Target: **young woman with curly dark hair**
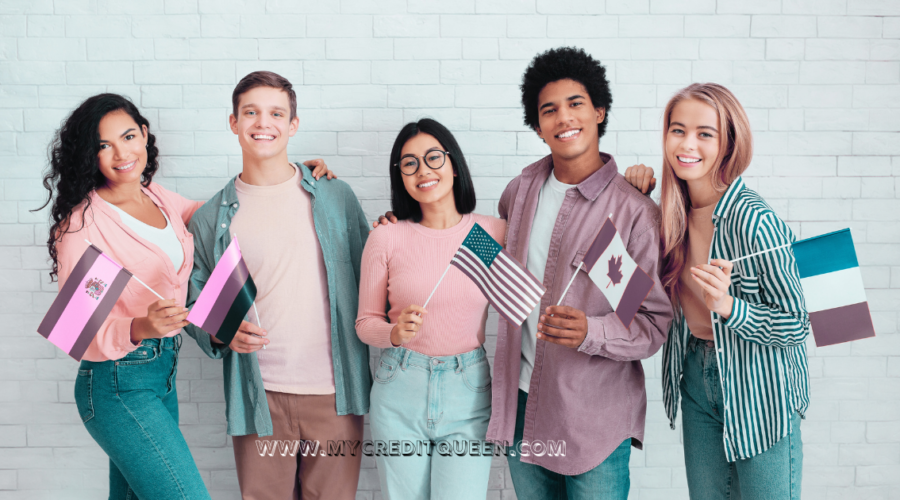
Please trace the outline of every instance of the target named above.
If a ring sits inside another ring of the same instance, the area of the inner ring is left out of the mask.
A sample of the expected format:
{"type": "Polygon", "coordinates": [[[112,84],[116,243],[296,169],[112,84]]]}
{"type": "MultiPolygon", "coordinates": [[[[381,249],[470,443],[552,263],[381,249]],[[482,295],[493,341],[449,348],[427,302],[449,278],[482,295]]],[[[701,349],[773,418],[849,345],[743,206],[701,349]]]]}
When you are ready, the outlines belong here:
{"type": "Polygon", "coordinates": [[[132,279],[83,356],[75,387],[76,406],[88,431],[110,458],[110,498],[173,499],[210,498],[185,440],[178,427],[178,404],[175,383],[181,328],[187,324],[185,304],[187,285],[193,264],[193,239],[185,226],[201,203],[190,201],[151,182],[158,169],[158,150],[148,122],[133,103],[118,94],[99,94],[84,101],[63,124],[50,147],[50,169],[43,179],[52,203],[48,248],[53,264],[50,278],[57,277],[61,289],[90,241],[166,298],[162,301],[132,279]]]}

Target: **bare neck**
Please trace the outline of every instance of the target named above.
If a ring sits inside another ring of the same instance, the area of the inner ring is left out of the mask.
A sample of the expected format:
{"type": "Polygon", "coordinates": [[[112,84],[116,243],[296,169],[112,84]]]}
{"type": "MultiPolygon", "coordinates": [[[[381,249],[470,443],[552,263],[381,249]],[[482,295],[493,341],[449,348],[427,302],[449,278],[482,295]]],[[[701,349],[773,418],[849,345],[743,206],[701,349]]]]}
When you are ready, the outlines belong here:
{"type": "Polygon", "coordinates": [[[453,196],[448,196],[443,199],[429,204],[420,204],[423,216],[420,224],[431,229],[447,229],[452,227],[459,223],[462,219],[462,215],[457,210],[455,204],[455,200],[453,196]]]}
{"type": "Polygon", "coordinates": [[[554,154],[552,155],[555,175],[557,179],[564,184],[575,185],[579,184],[604,166],[604,163],[600,156],[599,151],[592,151],[574,158],[568,159],[561,158],[554,154]]]}
{"type": "Polygon", "coordinates": [[[711,176],[708,175],[703,178],[687,181],[688,189],[692,208],[701,208],[706,207],[715,203],[721,198],[724,193],[715,189],[711,176]]]}
{"type": "Polygon", "coordinates": [[[145,198],[142,192],[140,181],[122,184],[116,184],[108,182],[103,186],[96,189],[97,194],[105,201],[111,204],[118,206],[133,203],[142,203],[145,198]]]}
{"type": "Polygon", "coordinates": [[[248,157],[245,151],[243,158],[243,169],[240,175],[240,180],[247,184],[259,186],[270,186],[279,184],[284,182],[291,178],[294,174],[294,167],[289,163],[286,150],[275,157],[263,159],[248,157]]]}

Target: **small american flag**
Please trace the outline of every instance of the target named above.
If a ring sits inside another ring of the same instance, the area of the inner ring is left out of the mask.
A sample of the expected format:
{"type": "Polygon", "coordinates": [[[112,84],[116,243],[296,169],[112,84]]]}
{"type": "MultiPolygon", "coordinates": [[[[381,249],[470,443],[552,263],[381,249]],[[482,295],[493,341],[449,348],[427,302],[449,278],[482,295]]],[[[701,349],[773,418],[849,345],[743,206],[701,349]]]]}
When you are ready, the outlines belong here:
{"type": "Polygon", "coordinates": [[[520,326],[540,302],[545,290],[541,283],[525,268],[503,249],[477,222],[467,236],[450,263],[459,269],[476,284],[494,308],[511,324],[520,326]]]}

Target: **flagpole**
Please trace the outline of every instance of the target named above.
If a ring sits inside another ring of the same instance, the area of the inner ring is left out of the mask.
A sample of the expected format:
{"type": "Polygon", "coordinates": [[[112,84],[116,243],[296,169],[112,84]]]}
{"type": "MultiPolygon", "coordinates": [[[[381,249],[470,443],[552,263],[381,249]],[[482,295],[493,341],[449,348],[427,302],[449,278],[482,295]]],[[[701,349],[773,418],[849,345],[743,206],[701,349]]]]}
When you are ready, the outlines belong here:
{"type": "Polygon", "coordinates": [[[793,243],[789,243],[784,245],[754,253],[737,259],[731,260],[732,263],[734,263],[756,256],[771,252],[783,248],[790,247],[793,243]]]}
{"type": "Polygon", "coordinates": [[[564,291],[557,304],[557,306],[561,306],[562,303],[566,295],[574,280],[584,263],[582,262],[577,268],[564,291]]]}
{"type": "MultiPolygon", "coordinates": [[[[255,300],[253,302],[253,307],[257,320],[257,327],[258,325],[261,329],[262,328],[257,306],[255,300]]],[[[237,233],[233,233],[233,237],[236,242],[238,240],[236,234],[237,233]]],[[[262,338],[261,336],[254,334],[250,334],[258,338],[262,338]]],[[[262,347],[261,348],[266,349],[266,345],[264,343],[262,347]]],[[[238,244],[239,246],[239,241],[238,244]]]]}
{"type": "MultiPolygon", "coordinates": [[[[151,292],[161,300],[166,300],[158,293],[141,280],[136,276],[132,274],[132,278],[136,280],[140,284],[144,286],[145,288],[151,292]]],[[[89,245],[94,246],[88,239],[83,240],[89,244],[89,245]]],[[[104,254],[104,258],[105,257],[109,259],[109,257],[104,254]]],[[[115,264],[119,265],[118,263],[115,264]]]]}
{"type": "Polygon", "coordinates": [[[452,264],[448,264],[448,265],[438,282],[435,286],[425,303],[422,307],[425,308],[430,301],[434,294],[437,288],[446,275],[450,268],[452,264]]]}

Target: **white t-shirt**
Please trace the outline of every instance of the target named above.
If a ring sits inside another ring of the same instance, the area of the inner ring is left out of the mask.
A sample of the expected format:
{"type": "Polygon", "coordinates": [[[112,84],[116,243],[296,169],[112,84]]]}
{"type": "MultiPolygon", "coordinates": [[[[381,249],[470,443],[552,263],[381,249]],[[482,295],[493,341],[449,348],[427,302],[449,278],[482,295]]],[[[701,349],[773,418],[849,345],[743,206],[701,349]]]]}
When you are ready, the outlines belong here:
{"type": "Polygon", "coordinates": [[[110,206],[119,214],[123,222],[130,228],[140,237],[157,246],[170,258],[176,272],[180,269],[184,261],[184,252],[181,244],[169,220],[164,211],[160,210],[166,220],[166,226],[161,229],[152,226],[140,221],[118,207],[108,202],[105,202],[110,206]]]}
{"type": "MultiPolygon", "coordinates": [[[[543,281],[552,233],[567,190],[576,186],[563,183],[557,180],[553,170],[541,190],[529,240],[528,255],[526,267],[539,281],[543,281]]],[[[533,372],[537,338],[537,326],[541,310],[541,306],[537,306],[522,325],[522,353],[520,367],[519,388],[525,392],[529,391],[531,377],[533,372]]]]}

